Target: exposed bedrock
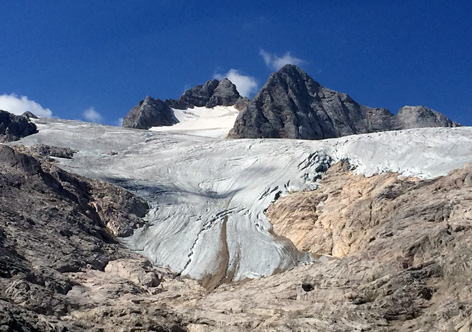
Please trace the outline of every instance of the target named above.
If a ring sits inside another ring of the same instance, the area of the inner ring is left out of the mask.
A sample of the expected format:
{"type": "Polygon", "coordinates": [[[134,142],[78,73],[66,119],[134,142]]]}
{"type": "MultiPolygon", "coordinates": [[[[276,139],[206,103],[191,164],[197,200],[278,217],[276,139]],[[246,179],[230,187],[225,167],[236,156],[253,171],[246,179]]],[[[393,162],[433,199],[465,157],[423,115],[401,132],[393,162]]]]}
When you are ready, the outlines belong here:
{"type": "MultiPolygon", "coordinates": [[[[0,245],[0,331],[58,331],[62,330],[87,331],[107,324],[92,319],[94,310],[102,307],[107,295],[112,299],[124,292],[135,295],[146,292],[159,284],[158,274],[144,257],[125,249],[117,240],[116,236],[124,235],[137,226],[148,207],[145,202],[123,189],[110,184],[88,179],[66,172],[42,157],[30,155],[26,148],[21,152],[8,146],[0,145],[0,245]],[[85,273],[94,274],[103,274],[105,270],[116,277],[127,278],[129,283],[122,282],[108,288],[99,295],[100,291],[84,281],[82,277],[85,273]],[[126,268],[119,264],[120,260],[126,260],[126,268]],[[80,315],[91,311],[87,318],[80,315]]],[[[166,331],[177,325],[175,316],[161,309],[148,317],[146,326],[166,331]]],[[[124,313],[122,317],[126,315],[129,322],[131,313],[124,313]]],[[[109,316],[113,316],[113,310],[109,310],[109,316]]]]}
{"type": "Polygon", "coordinates": [[[30,121],[28,115],[20,115],[20,116],[1,110],[0,111],[0,143],[14,141],[32,134],[37,133],[37,129],[35,124],[30,121]]]}
{"type": "MultiPolygon", "coordinates": [[[[470,226],[472,219],[472,211],[469,204],[472,199],[472,165],[453,171],[447,176],[431,180],[421,180],[417,178],[403,177],[395,173],[380,174],[369,177],[355,175],[348,171],[349,165],[345,162],[339,162],[327,171],[319,188],[315,191],[294,193],[280,198],[266,212],[274,227],[274,232],[291,240],[299,250],[309,251],[315,255],[325,254],[340,258],[363,250],[371,244],[390,243],[390,249],[398,258],[405,254],[409,257],[401,264],[416,265],[427,260],[427,250],[416,256],[405,253],[405,243],[418,241],[419,246],[427,245],[427,241],[422,234],[434,230],[440,224],[449,229],[459,229],[470,226]],[[407,235],[407,229],[412,233],[407,235]]],[[[410,248],[417,253],[418,248],[410,248]]]]}
{"type": "Polygon", "coordinates": [[[144,100],[139,102],[139,104],[130,110],[123,120],[123,127],[127,128],[148,129],[154,126],[169,126],[178,123],[171,108],[160,99],[155,99],[149,96],[147,96],[144,100]]]}
{"type": "Polygon", "coordinates": [[[133,107],[123,120],[123,127],[127,128],[148,129],[152,127],[171,126],[179,122],[174,115],[173,108],[184,110],[189,108],[200,107],[212,108],[216,106],[234,106],[238,109],[244,108],[248,103],[250,99],[240,96],[234,84],[226,78],[221,81],[214,79],[185,91],[178,100],[168,99],[164,101],[147,96],[144,100],[139,102],[137,106],[133,107]]]}
{"type": "Polygon", "coordinates": [[[410,106],[402,108],[398,115],[392,115],[387,109],[370,107],[359,104],[346,94],[328,89],[316,82],[301,69],[293,65],[286,65],[277,72],[272,74],[259,92],[239,115],[228,137],[233,138],[283,138],[306,139],[323,139],[365,133],[423,127],[450,127],[459,125],[439,113],[422,106],[410,106]]]}
{"type": "Polygon", "coordinates": [[[204,85],[198,85],[184,92],[182,96],[177,100],[167,99],[166,103],[171,107],[179,109],[184,109],[196,107],[203,107],[212,108],[216,106],[231,106],[235,105],[237,109],[241,109],[248,102],[248,98],[241,97],[236,87],[229,79],[225,78],[220,81],[215,79],[207,81],[204,85]]]}

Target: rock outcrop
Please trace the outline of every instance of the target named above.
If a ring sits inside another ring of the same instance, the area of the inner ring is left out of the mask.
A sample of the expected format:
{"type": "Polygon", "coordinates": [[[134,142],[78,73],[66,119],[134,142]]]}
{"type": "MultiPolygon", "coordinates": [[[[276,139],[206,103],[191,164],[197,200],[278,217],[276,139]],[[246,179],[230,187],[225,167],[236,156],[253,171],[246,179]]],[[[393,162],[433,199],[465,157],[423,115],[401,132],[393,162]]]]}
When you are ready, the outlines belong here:
{"type": "Polygon", "coordinates": [[[21,114],[29,119],[38,119],[38,116],[37,116],[31,112],[29,111],[27,111],[23,113],[24,114],[21,114]]]}
{"type": "MultiPolygon", "coordinates": [[[[186,279],[163,268],[153,267],[145,258],[124,248],[116,238],[128,234],[141,225],[148,206],[144,201],[119,187],[66,172],[48,159],[50,155],[68,152],[43,146],[29,148],[0,146],[0,317],[0,330],[5,331],[277,331],[453,331],[468,332],[472,330],[472,210],[472,164],[450,172],[447,176],[426,180],[404,177],[391,173],[365,177],[353,174],[350,165],[344,162],[331,166],[326,173],[317,175],[318,189],[281,197],[266,212],[273,223],[273,235],[292,242],[299,250],[310,251],[314,256],[325,254],[312,264],[300,266],[258,279],[221,284],[210,292],[194,280],[186,279]]],[[[267,168],[254,167],[248,172],[259,172],[260,176],[267,176],[267,168]]],[[[243,255],[260,255],[260,251],[249,248],[243,255]]],[[[272,151],[264,140],[265,149],[278,156],[280,151],[272,151]]],[[[214,193],[209,192],[204,197],[207,202],[214,193]]],[[[286,146],[281,151],[290,151],[294,145],[286,146]]],[[[226,215],[226,222],[235,217],[226,215]]]]}
{"type": "Polygon", "coordinates": [[[0,110],[0,142],[8,142],[17,140],[21,138],[32,134],[37,133],[37,128],[35,124],[29,121],[28,117],[24,115],[18,116],[2,110],[0,110]]]}
{"type": "Polygon", "coordinates": [[[420,128],[427,127],[456,127],[460,125],[452,121],[444,115],[438,112],[423,106],[405,106],[401,108],[396,116],[397,121],[402,129],[420,128]]]}
{"type": "Polygon", "coordinates": [[[423,107],[404,107],[398,116],[392,115],[387,109],[367,107],[359,104],[346,94],[327,89],[314,80],[299,68],[293,65],[286,65],[277,72],[271,75],[265,85],[256,96],[239,115],[233,128],[228,135],[229,138],[282,138],[305,139],[323,139],[356,134],[421,127],[440,126],[449,127],[458,125],[439,113],[423,107]]]}
{"type": "Polygon", "coordinates": [[[166,103],[171,107],[179,109],[184,109],[196,107],[203,107],[212,108],[216,106],[232,106],[238,103],[241,108],[247,98],[241,97],[234,84],[229,79],[225,78],[220,81],[215,79],[207,81],[204,85],[198,85],[184,92],[182,96],[177,100],[167,99],[166,103]]]}
{"type": "Polygon", "coordinates": [[[71,159],[77,151],[73,150],[74,149],[41,144],[37,144],[31,147],[17,146],[17,150],[38,156],[39,157],[54,157],[58,158],[71,159]]]}
{"type": "Polygon", "coordinates": [[[234,84],[226,78],[220,81],[215,79],[208,81],[203,85],[199,85],[186,91],[178,100],[170,99],[163,101],[159,99],[154,99],[148,96],[130,111],[125,117],[123,121],[123,127],[141,129],[148,129],[152,127],[171,126],[179,122],[175,116],[172,108],[184,110],[189,108],[200,107],[212,108],[216,106],[235,106],[238,110],[242,109],[249,103],[249,99],[244,97],[240,96],[234,84]]]}
{"type": "Polygon", "coordinates": [[[169,126],[178,123],[171,108],[166,103],[159,99],[155,99],[149,96],[147,96],[144,100],[139,102],[139,104],[130,110],[123,120],[123,127],[127,128],[144,129],[148,129],[155,126],[169,126]]]}

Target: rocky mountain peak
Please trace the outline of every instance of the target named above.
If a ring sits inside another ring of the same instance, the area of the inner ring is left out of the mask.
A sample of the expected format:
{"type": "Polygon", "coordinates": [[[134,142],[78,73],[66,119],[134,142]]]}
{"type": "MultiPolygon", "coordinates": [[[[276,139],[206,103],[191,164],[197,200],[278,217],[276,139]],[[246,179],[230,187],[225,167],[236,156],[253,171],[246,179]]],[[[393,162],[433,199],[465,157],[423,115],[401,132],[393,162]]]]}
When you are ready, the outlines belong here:
{"type": "Polygon", "coordinates": [[[351,99],[348,95],[327,89],[314,80],[301,69],[293,65],[286,65],[277,72],[272,74],[258,94],[239,115],[234,127],[230,132],[229,137],[234,138],[272,138],[319,139],[335,137],[358,133],[357,123],[363,121],[363,107],[351,99]]]}
{"type": "Polygon", "coordinates": [[[235,85],[228,79],[224,77],[221,81],[214,79],[208,81],[202,85],[198,85],[184,92],[182,96],[177,100],[167,99],[166,103],[171,107],[179,109],[184,109],[196,107],[203,107],[212,108],[219,105],[226,106],[230,106],[234,105],[243,98],[240,95],[235,85]]]}
{"type": "Polygon", "coordinates": [[[151,96],[147,95],[143,101],[140,102],[143,103],[148,103],[148,104],[153,102],[154,100],[151,96]]]}
{"type": "Polygon", "coordinates": [[[348,135],[392,130],[422,127],[448,127],[458,125],[439,113],[426,108],[406,109],[401,111],[397,117],[385,108],[373,108],[359,104],[346,94],[328,89],[324,87],[295,65],[287,65],[271,75],[264,86],[256,96],[239,115],[233,128],[228,135],[229,138],[283,138],[306,139],[321,139],[339,137],[348,135]]]}
{"type": "Polygon", "coordinates": [[[276,72],[272,74],[269,78],[274,76],[285,77],[289,77],[293,79],[302,79],[305,81],[313,80],[307,73],[297,66],[291,64],[287,64],[281,68],[276,72]]]}
{"type": "Polygon", "coordinates": [[[166,103],[159,99],[155,99],[147,95],[144,100],[140,101],[137,106],[133,107],[123,120],[123,127],[141,129],[148,129],[154,126],[169,126],[178,123],[171,108],[166,103]]]}
{"type": "Polygon", "coordinates": [[[200,107],[212,108],[216,106],[235,106],[238,110],[242,109],[249,103],[249,99],[241,96],[236,87],[229,79],[225,78],[220,81],[215,79],[207,81],[204,85],[198,85],[190,89],[186,90],[178,100],[172,99],[166,99],[165,102],[159,99],[155,99],[149,96],[140,102],[125,116],[123,123],[123,127],[140,129],[148,129],[152,127],[170,126],[179,122],[175,117],[172,108],[184,110],[189,108],[200,107]]]}
{"type": "Polygon", "coordinates": [[[322,87],[319,83],[315,81],[302,70],[298,67],[294,65],[286,65],[278,71],[270,75],[266,83],[260,91],[260,93],[267,94],[267,92],[279,92],[280,88],[286,93],[291,92],[289,93],[295,97],[305,97],[316,92],[315,90],[322,87]]]}

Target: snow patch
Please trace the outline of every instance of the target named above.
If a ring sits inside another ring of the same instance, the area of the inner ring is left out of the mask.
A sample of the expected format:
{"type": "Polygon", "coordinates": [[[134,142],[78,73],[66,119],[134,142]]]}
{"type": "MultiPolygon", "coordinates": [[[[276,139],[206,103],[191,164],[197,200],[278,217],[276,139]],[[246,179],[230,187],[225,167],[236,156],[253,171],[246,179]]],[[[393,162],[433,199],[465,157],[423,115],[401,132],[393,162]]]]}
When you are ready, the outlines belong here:
{"type": "Polygon", "coordinates": [[[149,129],[153,131],[166,132],[172,131],[201,136],[217,138],[224,138],[233,126],[238,115],[239,111],[232,106],[217,106],[213,108],[197,107],[184,110],[173,109],[175,116],[180,122],[172,126],[158,127],[153,127],[149,129]]]}

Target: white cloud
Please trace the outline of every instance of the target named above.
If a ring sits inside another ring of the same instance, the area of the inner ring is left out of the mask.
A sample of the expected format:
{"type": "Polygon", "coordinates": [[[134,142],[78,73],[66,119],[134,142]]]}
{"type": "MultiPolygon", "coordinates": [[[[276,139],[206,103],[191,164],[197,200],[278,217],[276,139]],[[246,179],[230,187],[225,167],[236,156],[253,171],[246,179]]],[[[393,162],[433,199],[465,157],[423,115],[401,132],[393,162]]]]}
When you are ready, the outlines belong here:
{"type": "Polygon", "coordinates": [[[95,111],[93,107],[86,109],[83,113],[84,118],[88,121],[96,123],[100,123],[103,119],[101,115],[101,114],[96,111],[95,111]]]}
{"type": "Polygon", "coordinates": [[[278,70],[282,67],[287,64],[300,65],[304,63],[305,63],[305,61],[296,57],[292,56],[290,50],[281,57],[275,54],[268,53],[264,49],[260,49],[259,53],[262,57],[265,63],[269,68],[274,70],[278,70]]]}
{"type": "Polygon", "coordinates": [[[116,126],[122,127],[124,118],[118,118],[116,122],[116,126]]]}
{"type": "Polygon", "coordinates": [[[14,94],[9,95],[5,94],[0,96],[0,109],[4,110],[17,115],[20,115],[28,111],[40,117],[52,117],[52,112],[49,108],[44,108],[39,104],[25,96],[18,96],[14,94]]]}
{"type": "Polygon", "coordinates": [[[234,69],[230,69],[227,73],[223,75],[219,74],[214,75],[214,79],[215,78],[220,80],[226,77],[234,84],[235,84],[239,94],[245,97],[249,97],[250,96],[257,91],[258,86],[256,81],[254,77],[248,76],[241,74],[238,70],[234,69]]]}

